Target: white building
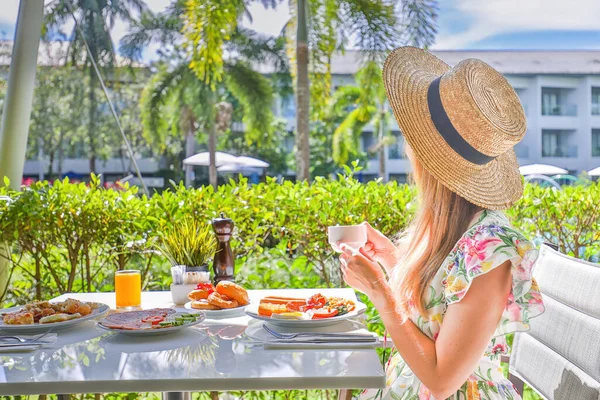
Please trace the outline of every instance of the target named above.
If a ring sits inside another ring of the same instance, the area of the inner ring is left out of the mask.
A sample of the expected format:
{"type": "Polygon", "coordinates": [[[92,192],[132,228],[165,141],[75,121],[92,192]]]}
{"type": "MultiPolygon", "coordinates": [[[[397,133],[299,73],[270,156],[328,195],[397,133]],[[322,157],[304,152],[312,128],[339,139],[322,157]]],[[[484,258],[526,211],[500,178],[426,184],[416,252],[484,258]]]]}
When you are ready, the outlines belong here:
{"type": "MultiPolygon", "coordinates": [[[[523,104],[528,122],[528,129],[524,140],[515,147],[520,164],[540,163],[551,164],[567,169],[574,174],[600,166],[600,51],[459,51],[450,50],[432,52],[451,66],[466,58],[478,58],[488,63],[506,76],[517,92],[523,104]]],[[[360,58],[357,52],[349,51],[342,55],[335,56],[332,61],[333,87],[354,84],[354,75],[360,67],[360,58]]],[[[410,168],[408,161],[403,158],[403,141],[399,130],[394,120],[394,134],[398,139],[395,144],[385,149],[388,178],[404,181],[410,168]]],[[[120,176],[131,169],[126,159],[112,159],[97,162],[98,172],[108,175],[120,176]]],[[[295,128],[295,110],[293,99],[288,99],[275,106],[276,114],[287,119],[290,132],[295,128]]],[[[63,170],[85,175],[90,174],[86,158],[65,160],[63,170]]],[[[152,175],[158,171],[159,163],[152,159],[144,159],[139,161],[143,174],[152,175]]],[[[43,161],[41,169],[38,160],[27,160],[25,166],[25,176],[37,176],[39,171],[47,167],[43,161]]],[[[378,177],[378,161],[374,156],[363,173],[364,180],[378,177]]],[[[56,53],[41,46],[39,64],[52,67],[57,62],[46,55],[56,53]]],[[[363,134],[362,147],[367,150],[375,141],[373,133],[367,128],[363,134]]],[[[1,66],[10,64],[5,49],[0,53],[0,78],[3,70],[1,66]]],[[[291,151],[295,142],[290,136],[285,145],[291,151]]],[[[269,66],[260,64],[259,69],[268,74],[269,66]]],[[[7,42],[0,42],[1,49],[7,42]]]]}
{"type": "MultiPolygon", "coordinates": [[[[488,63],[504,75],[517,91],[526,112],[528,127],[525,139],[515,147],[520,164],[540,163],[551,164],[564,168],[575,174],[600,166],[600,51],[450,51],[432,51],[436,55],[451,66],[466,58],[478,58],[488,63]]],[[[360,66],[357,52],[351,51],[332,60],[333,87],[353,83],[353,76],[360,66]]],[[[403,158],[402,151],[403,144],[399,130],[394,120],[395,133],[399,138],[396,144],[386,149],[388,178],[404,180],[410,167],[408,161],[403,158]]],[[[280,115],[290,120],[290,126],[293,130],[294,104],[287,101],[285,108],[279,108],[280,115]]],[[[375,157],[364,172],[365,178],[377,177],[378,163],[375,157]]],[[[374,141],[372,132],[365,131],[363,135],[363,147],[368,148],[374,141]]]]}

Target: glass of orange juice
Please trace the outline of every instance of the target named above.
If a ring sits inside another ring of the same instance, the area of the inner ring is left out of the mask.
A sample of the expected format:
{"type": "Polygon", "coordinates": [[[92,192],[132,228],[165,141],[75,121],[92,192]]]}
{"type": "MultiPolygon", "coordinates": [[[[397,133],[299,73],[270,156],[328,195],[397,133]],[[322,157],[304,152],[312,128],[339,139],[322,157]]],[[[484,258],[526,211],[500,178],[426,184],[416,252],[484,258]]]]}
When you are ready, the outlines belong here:
{"type": "Polygon", "coordinates": [[[122,270],[115,272],[115,281],[116,303],[117,309],[127,309],[141,306],[141,278],[140,271],[136,270],[122,270]]]}

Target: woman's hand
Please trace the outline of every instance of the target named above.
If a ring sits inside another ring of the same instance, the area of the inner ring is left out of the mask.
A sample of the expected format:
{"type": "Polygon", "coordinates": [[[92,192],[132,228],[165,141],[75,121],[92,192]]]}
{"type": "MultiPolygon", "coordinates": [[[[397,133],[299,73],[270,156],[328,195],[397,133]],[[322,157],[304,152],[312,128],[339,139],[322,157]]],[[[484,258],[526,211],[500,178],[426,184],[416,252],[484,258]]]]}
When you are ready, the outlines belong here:
{"type": "Polygon", "coordinates": [[[370,259],[370,260],[378,262],[385,268],[389,275],[394,266],[398,263],[398,250],[391,240],[389,239],[379,231],[371,226],[367,221],[362,224],[366,226],[367,234],[367,243],[361,249],[361,253],[370,259]]]}
{"type": "Polygon", "coordinates": [[[348,285],[365,294],[375,303],[374,297],[379,293],[382,293],[384,288],[388,287],[387,279],[379,264],[369,259],[357,250],[343,244],[339,247],[342,251],[340,258],[341,268],[344,280],[348,285]]]}

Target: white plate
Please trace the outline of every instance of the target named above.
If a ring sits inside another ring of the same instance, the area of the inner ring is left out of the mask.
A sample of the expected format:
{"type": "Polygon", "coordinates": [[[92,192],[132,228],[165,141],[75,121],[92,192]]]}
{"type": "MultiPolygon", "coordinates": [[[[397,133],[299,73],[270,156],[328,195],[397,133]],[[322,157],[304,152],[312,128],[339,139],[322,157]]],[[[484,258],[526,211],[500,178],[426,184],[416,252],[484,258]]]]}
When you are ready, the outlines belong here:
{"type": "MultiPolygon", "coordinates": [[[[341,333],[364,334],[369,333],[369,332],[364,324],[355,320],[345,320],[333,325],[317,327],[296,327],[270,326],[276,331],[280,333],[304,333],[309,332],[317,335],[320,333],[341,333]]],[[[252,320],[245,331],[245,333],[249,338],[263,342],[273,337],[262,327],[268,322],[252,320]]]]}
{"type": "Polygon", "coordinates": [[[145,337],[118,334],[112,335],[108,335],[102,338],[99,343],[107,353],[124,353],[128,354],[139,353],[146,353],[166,351],[184,347],[195,346],[205,341],[208,336],[205,332],[198,329],[184,329],[169,335],[161,336],[143,336],[145,337]]]}
{"type": "Polygon", "coordinates": [[[98,322],[98,327],[105,330],[125,335],[134,336],[155,336],[173,333],[199,324],[203,322],[205,318],[203,312],[199,312],[200,315],[196,321],[182,325],[167,328],[153,329],[129,330],[117,329],[109,328],[101,324],[102,320],[98,322]]]}
{"type": "Polygon", "coordinates": [[[213,310],[205,310],[195,309],[191,307],[191,300],[184,305],[184,309],[191,310],[197,312],[201,312],[205,314],[207,319],[220,319],[239,316],[244,315],[244,311],[247,306],[242,306],[234,308],[229,309],[213,310]]]}
{"type": "Polygon", "coordinates": [[[346,314],[329,318],[308,320],[293,320],[279,319],[262,316],[258,314],[258,307],[257,305],[246,307],[246,314],[253,318],[263,321],[265,321],[274,326],[312,328],[329,326],[337,324],[349,319],[354,318],[362,314],[366,311],[367,307],[365,304],[359,302],[355,302],[356,306],[355,310],[346,314]]]}
{"type": "MultiPolygon", "coordinates": [[[[79,318],[66,321],[46,324],[39,324],[39,323],[23,325],[11,325],[5,324],[0,317],[0,330],[5,332],[18,333],[41,333],[49,331],[49,330],[56,331],[64,329],[78,325],[88,320],[98,318],[104,316],[109,310],[109,306],[101,303],[97,309],[93,310],[91,314],[79,318]]],[[[4,310],[0,310],[1,313],[8,313],[17,311],[23,308],[22,305],[4,310]]]]}

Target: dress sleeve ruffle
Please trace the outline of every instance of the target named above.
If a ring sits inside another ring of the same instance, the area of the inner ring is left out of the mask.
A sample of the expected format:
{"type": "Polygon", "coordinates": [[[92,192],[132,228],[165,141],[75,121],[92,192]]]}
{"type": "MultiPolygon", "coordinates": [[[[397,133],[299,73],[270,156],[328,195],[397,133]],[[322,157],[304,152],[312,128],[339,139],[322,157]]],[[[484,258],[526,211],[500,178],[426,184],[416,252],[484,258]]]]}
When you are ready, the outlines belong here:
{"type": "Polygon", "coordinates": [[[512,263],[512,290],[494,336],[499,336],[514,332],[528,330],[530,319],[539,315],[545,311],[542,298],[539,288],[532,275],[534,264],[538,257],[538,249],[519,232],[507,226],[491,225],[482,225],[476,227],[465,235],[457,244],[453,261],[448,266],[448,271],[445,281],[445,298],[448,305],[458,302],[465,296],[475,278],[488,272],[508,261],[512,263]]]}

